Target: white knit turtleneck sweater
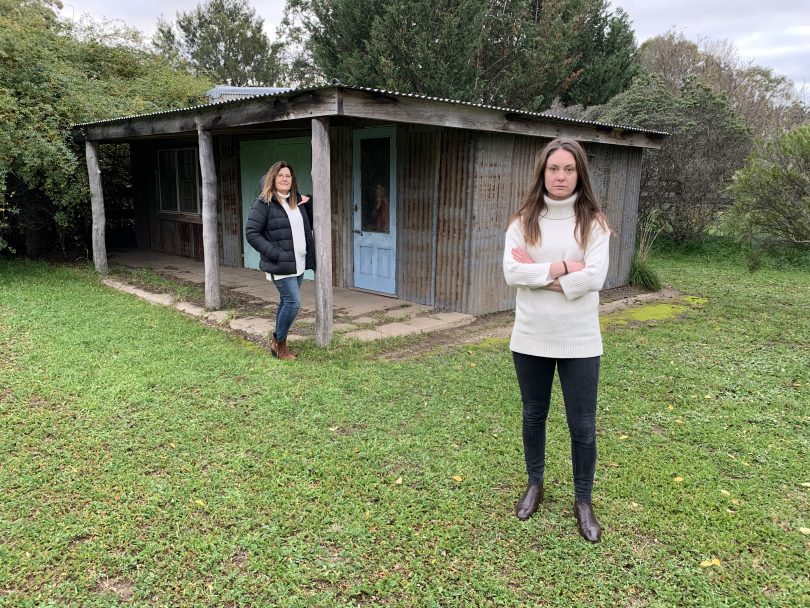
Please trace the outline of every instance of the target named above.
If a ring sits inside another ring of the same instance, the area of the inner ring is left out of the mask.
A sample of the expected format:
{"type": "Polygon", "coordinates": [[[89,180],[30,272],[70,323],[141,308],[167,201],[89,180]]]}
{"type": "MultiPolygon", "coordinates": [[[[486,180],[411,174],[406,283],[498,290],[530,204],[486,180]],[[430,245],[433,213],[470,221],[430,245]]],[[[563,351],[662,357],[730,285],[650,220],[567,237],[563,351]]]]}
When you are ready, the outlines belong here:
{"type": "Polygon", "coordinates": [[[541,241],[533,246],[527,246],[523,234],[520,221],[512,221],[506,233],[503,263],[504,274],[507,284],[517,288],[515,319],[510,345],[510,350],[524,354],[553,358],[582,358],[602,355],[602,343],[598,317],[599,291],[603,286],[608,270],[610,234],[594,221],[587,246],[584,250],[574,238],[576,195],[561,201],[545,197],[547,211],[539,217],[541,241]],[[551,263],[562,261],[584,261],[585,269],[559,277],[563,293],[540,288],[554,281],[549,275],[551,263]],[[511,255],[514,247],[524,248],[535,262],[531,264],[517,263],[511,255]]]}

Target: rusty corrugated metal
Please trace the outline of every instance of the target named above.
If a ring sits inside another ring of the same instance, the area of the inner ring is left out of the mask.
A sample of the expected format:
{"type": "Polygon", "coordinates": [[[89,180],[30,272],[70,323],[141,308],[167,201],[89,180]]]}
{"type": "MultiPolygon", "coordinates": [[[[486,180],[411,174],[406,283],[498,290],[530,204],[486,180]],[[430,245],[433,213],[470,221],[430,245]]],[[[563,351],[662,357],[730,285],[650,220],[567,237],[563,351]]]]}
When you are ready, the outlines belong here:
{"type": "Polygon", "coordinates": [[[240,189],[239,147],[236,138],[232,136],[216,136],[218,156],[217,170],[219,181],[218,214],[219,244],[220,250],[219,255],[221,263],[228,266],[241,267],[243,262],[242,253],[242,216],[240,189]]]}
{"type": "Polygon", "coordinates": [[[520,205],[532,178],[536,152],[546,141],[541,139],[517,136],[485,134],[478,134],[474,170],[472,203],[473,217],[470,242],[470,253],[467,257],[468,296],[462,311],[471,314],[482,314],[514,308],[514,290],[509,288],[503,279],[502,262],[505,229],[510,216],[520,205]]]}
{"type": "Polygon", "coordinates": [[[423,129],[405,126],[400,129],[398,138],[400,174],[399,178],[398,237],[398,296],[404,300],[433,306],[436,266],[436,242],[433,237],[436,214],[439,167],[439,150],[440,134],[438,129],[423,129]]]}
{"type": "Polygon", "coordinates": [[[633,253],[635,233],[635,210],[628,214],[626,205],[634,206],[634,202],[628,199],[630,193],[628,189],[629,167],[633,150],[601,144],[589,144],[586,148],[588,152],[592,186],[595,194],[601,203],[603,210],[607,215],[610,226],[614,233],[610,245],[609,269],[604,288],[614,287],[625,284],[629,271],[629,265],[633,253]],[[631,240],[628,245],[628,234],[631,240]]]}
{"type": "Polygon", "coordinates": [[[466,283],[465,278],[465,258],[467,254],[467,241],[470,218],[470,207],[472,167],[474,152],[474,134],[468,131],[448,130],[442,132],[438,190],[438,202],[436,220],[436,264],[435,299],[434,306],[438,308],[459,311],[464,308],[466,283]]]}
{"type": "Polygon", "coordinates": [[[353,275],[353,240],[352,221],[353,199],[352,160],[352,142],[353,136],[351,127],[332,127],[330,131],[331,179],[332,248],[332,278],[334,286],[343,287],[352,287],[353,275]]]}

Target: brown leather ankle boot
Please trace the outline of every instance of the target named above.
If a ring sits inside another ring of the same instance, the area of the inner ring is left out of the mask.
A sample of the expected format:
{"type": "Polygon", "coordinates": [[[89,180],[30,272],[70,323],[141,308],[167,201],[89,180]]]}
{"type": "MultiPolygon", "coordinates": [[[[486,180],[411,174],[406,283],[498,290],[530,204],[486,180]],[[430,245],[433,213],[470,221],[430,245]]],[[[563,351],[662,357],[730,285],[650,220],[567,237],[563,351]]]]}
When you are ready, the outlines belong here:
{"type": "Polygon", "coordinates": [[[540,502],[543,500],[544,493],[544,489],[542,485],[534,485],[530,484],[522,496],[516,504],[515,511],[518,518],[522,521],[528,520],[537,510],[540,502]]]}
{"type": "Polygon", "coordinates": [[[278,342],[275,336],[275,334],[273,334],[270,344],[270,348],[272,356],[278,358],[278,342]]]}
{"type": "Polygon", "coordinates": [[[574,505],[574,512],[578,525],[578,530],[581,536],[591,543],[596,543],[600,541],[601,535],[601,527],[593,511],[592,504],[575,500],[574,505]]]}
{"type": "Polygon", "coordinates": [[[278,353],[277,355],[279,359],[284,360],[295,360],[296,356],[287,346],[287,340],[286,339],[278,341],[278,353]]]}

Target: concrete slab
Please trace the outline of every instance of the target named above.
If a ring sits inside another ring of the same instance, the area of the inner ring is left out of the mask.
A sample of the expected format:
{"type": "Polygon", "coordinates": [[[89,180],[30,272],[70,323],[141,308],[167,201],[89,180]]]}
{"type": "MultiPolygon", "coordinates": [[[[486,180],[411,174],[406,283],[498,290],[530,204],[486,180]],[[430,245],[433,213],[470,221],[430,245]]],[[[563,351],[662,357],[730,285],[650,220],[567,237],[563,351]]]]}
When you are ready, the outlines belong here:
{"type": "Polygon", "coordinates": [[[260,337],[266,337],[274,332],[275,324],[275,320],[271,319],[256,317],[243,317],[241,318],[235,318],[230,321],[229,325],[232,329],[242,331],[260,337]]]}
{"type": "Polygon", "coordinates": [[[175,304],[175,308],[180,311],[198,318],[201,318],[205,315],[206,311],[204,308],[191,304],[187,302],[178,302],[175,304]]]}
{"type": "Polygon", "coordinates": [[[230,311],[226,311],[212,311],[205,314],[204,317],[205,319],[221,325],[227,324],[230,319],[233,318],[233,313],[230,311]]]}
{"type": "Polygon", "coordinates": [[[423,333],[427,333],[432,331],[436,331],[449,328],[446,322],[440,319],[436,319],[431,317],[418,317],[409,320],[407,323],[408,326],[416,328],[423,333]]]}
{"type": "Polygon", "coordinates": [[[441,320],[446,323],[448,328],[455,327],[460,327],[471,323],[475,320],[474,316],[463,313],[453,312],[443,312],[439,313],[434,313],[430,315],[430,317],[441,320]]]}
{"type": "Polygon", "coordinates": [[[395,322],[378,326],[376,329],[384,338],[410,335],[416,333],[421,333],[420,328],[412,326],[406,323],[395,322]]]}
{"type": "Polygon", "coordinates": [[[382,339],[384,337],[379,331],[373,330],[360,330],[346,333],[345,335],[346,338],[353,339],[364,342],[382,339]]]}
{"type": "Polygon", "coordinates": [[[362,325],[371,324],[375,323],[375,319],[372,318],[367,316],[361,316],[352,319],[353,322],[358,325],[362,325]]]}
{"type": "Polygon", "coordinates": [[[426,305],[414,304],[395,309],[386,310],[385,315],[390,318],[399,319],[410,319],[424,313],[428,312],[432,309],[426,305]]]}
{"type": "MultiPolygon", "coordinates": [[[[468,324],[474,320],[473,316],[460,313],[434,312],[427,306],[411,303],[389,296],[362,291],[334,287],[333,300],[336,319],[334,332],[347,338],[364,341],[438,331],[468,324]],[[357,329],[365,325],[370,327],[357,329]]],[[[272,333],[275,323],[274,317],[279,298],[277,290],[261,271],[220,266],[220,279],[222,286],[248,296],[257,306],[265,302],[266,317],[235,317],[234,311],[219,311],[207,312],[199,307],[186,303],[173,304],[171,296],[152,293],[110,278],[105,279],[105,284],[155,303],[173,305],[179,310],[244,332],[263,337],[272,333]]],[[[110,252],[110,261],[134,268],[149,268],[200,284],[204,283],[203,263],[186,258],[139,250],[110,252]]],[[[315,322],[315,281],[305,281],[302,285],[302,310],[296,322],[300,328],[311,328],[315,322]]],[[[304,340],[307,336],[291,334],[289,340],[304,340]]]]}

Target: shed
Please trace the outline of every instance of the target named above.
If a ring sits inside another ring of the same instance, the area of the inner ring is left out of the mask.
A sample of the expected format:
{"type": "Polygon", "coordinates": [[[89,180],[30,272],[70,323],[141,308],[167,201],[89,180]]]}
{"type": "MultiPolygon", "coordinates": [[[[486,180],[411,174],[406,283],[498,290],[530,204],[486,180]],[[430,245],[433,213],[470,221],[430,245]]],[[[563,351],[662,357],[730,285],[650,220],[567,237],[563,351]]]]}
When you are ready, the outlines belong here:
{"type": "Polygon", "coordinates": [[[318,340],[321,345],[331,340],[331,286],[370,290],[441,309],[480,315],[514,308],[514,293],[503,282],[501,264],[504,230],[509,216],[517,209],[531,180],[536,153],[550,139],[566,135],[583,143],[591,163],[593,186],[615,231],[606,288],[626,284],[634,247],[643,148],[658,148],[666,134],[641,128],[598,123],[505,108],[333,83],[325,86],[281,91],[183,109],[111,119],[74,126],[74,138],[85,141],[94,210],[94,259],[100,272],[106,272],[103,199],[95,155],[99,143],[130,144],[137,247],[204,260],[206,268],[206,305],[219,308],[218,265],[258,268],[258,255],[244,240],[244,225],[260,179],[271,163],[284,159],[294,166],[301,191],[313,194],[318,262],[318,340]]]}

